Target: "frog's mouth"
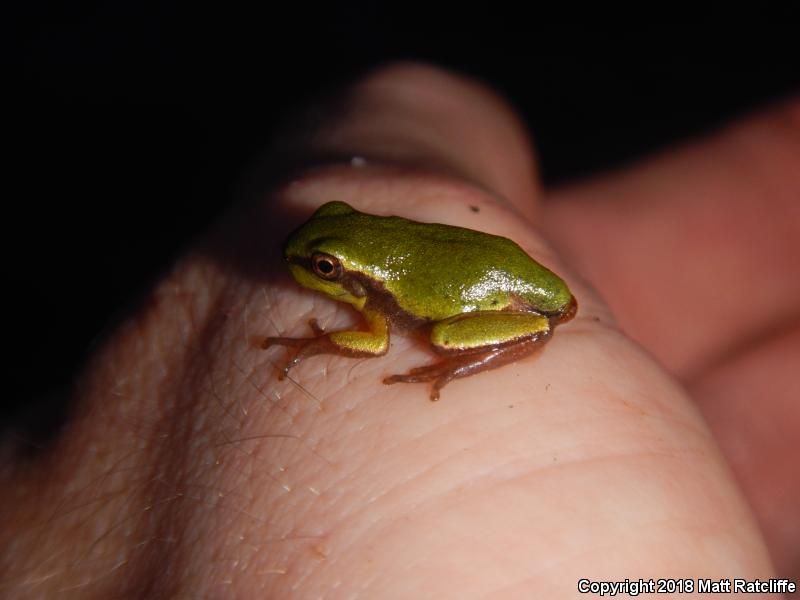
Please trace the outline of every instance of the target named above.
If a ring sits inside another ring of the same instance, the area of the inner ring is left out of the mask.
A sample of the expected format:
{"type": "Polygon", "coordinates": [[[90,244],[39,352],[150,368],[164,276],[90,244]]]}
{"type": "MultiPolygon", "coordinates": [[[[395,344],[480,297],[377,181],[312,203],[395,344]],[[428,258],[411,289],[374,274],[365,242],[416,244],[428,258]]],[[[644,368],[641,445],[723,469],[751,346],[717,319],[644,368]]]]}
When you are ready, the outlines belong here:
{"type": "Polygon", "coordinates": [[[307,270],[311,270],[311,261],[308,257],[284,255],[284,261],[291,265],[297,265],[307,270]]]}

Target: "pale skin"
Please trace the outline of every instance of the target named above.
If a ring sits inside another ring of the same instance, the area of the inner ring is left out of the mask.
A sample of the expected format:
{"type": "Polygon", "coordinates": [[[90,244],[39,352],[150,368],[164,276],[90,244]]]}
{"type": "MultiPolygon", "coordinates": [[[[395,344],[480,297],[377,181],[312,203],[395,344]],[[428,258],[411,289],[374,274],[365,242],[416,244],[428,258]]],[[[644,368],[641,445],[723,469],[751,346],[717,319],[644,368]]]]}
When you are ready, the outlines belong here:
{"type": "Polygon", "coordinates": [[[352,110],[317,139],[318,149],[367,159],[319,170],[259,199],[256,206],[222,224],[211,240],[188,252],[139,307],[100,344],[78,380],[76,411],[52,446],[25,460],[6,452],[2,473],[2,596],[21,599],[61,595],[86,597],[567,598],[576,596],[578,578],[798,577],[800,483],[793,477],[800,421],[796,367],[800,349],[800,234],[800,108],[789,103],[693,144],[598,179],[556,190],[541,189],[524,128],[500,99],[484,87],[427,67],[397,66],[378,71],[355,90],[352,110]],[[312,316],[328,331],[358,322],[351,308],[296,285],[287,275],[278,250],[283,236],[322,203],[335,197],[365,211],[469,227],[509,237],[567,280],[581,307],[576,318],[558,329],[541,353],[505,367],[455,381],[431,404],[424,384],[382,385],[382,377],[433,359],[415,340],[394,336],[387,356],[370,360],[316,356],[291,371],[292,382],[276,377],[287,350],[258,348],[265,335],[306,336],[312,316]],[[758,285],[742,290],[742,275],[758,285]]]}

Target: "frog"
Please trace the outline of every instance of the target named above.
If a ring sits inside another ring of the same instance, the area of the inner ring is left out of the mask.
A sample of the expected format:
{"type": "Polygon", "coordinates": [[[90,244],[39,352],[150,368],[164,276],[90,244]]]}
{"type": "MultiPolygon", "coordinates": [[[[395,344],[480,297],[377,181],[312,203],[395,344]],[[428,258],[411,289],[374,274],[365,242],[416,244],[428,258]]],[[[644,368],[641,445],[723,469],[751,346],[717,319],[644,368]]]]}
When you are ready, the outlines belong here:
{"type": "Polygon", "coordinates": [[[354,307],[364,317],[365,329],[326,332],[313,317],[309,322],[314,336],[305,338],[267,337],[261,347],[286,346],[295,351],[280,371],[280,378],[287,377],[291,369],[313,355],[331,354],[357,358],[380,357],[388,352],[392,331],[420,335],[438,357],[438,361],[383,378],[383,384],[431,382],[429,399],[438,401],[441,389],[451,381],[503,366],[534,353],[552,337],[555,327],[574,318],[578,303],[563,279],[530,257],[517,243],[504,237],[442,223],[423,223],[396,216],[379,216],[359,211],[338,199],[321,205],[308,220],[290,234],[283,247],[283,257],[293,278],[302,286],[354,307]]]}

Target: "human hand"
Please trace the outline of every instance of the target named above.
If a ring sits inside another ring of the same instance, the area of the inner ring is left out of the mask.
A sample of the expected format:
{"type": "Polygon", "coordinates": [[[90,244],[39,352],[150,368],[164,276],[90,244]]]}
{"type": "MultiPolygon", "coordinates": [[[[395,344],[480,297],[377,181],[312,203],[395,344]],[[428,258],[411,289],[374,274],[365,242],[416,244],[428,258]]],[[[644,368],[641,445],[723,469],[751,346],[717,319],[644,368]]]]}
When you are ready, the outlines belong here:
{"type": "MultiPolygon", "coordinates": [[[[797,325],[787,326],[800,294],[796,276],[798,245],[793,238],[792,147],[768,117],[710,141],[598,181],[550,192],[541,189],[523,128],[502,101],[480,86],[426,67],[396,66],[379,72],[353,90],[349,110],[308,142],[310,155],[366,158],[364,167],[343,163],[311,171],[238,212],[179,262],[132,315],[107,338],[80,378],[78,411],[54,448],[31,462],[8,462],[4,470],[5,594],[12,597],[42,597],[66,590],[77,596],[380,597],[574,597],[579,579],[769,577],[773,571],[756,521],[729,469],[731,464],[750,498],[759,498],[765,464],[774,469],[798,450],[776,435],[768,456],[736,454],[742,421],[773,414],[778,428],[798,423],[789,365],[798,345],[797,325]],[[319,204],[337,198],[367,212],[454,224],[510,237],[568,281],[581,306],[575,321],[560,327],[539,356],[448,384],[439,403],[429,403],[426,384],[382,386],[381,378],[431,359],[414,341],[396,336],[387,357],[366,360],[318,356],[292,371],[293,381],[277,381],[276,368],[286,351],[257,348],[264,335],[305,335],[309,316],[331,329],[357,321],[350,310],[290,282],[278,255],[281,240],[319,204]],[[775,173],[725,166],[728,152],[769,143],[775,173]],[[732,388],[742,420],[724,412],[732,388]],[[770,220],[760,225],[750,217],[767,202],[770,220]],[[774,325],[776,336],[759,344],[750,338],[774,325]],[[632,336],[661,361],[662,367],[627,337],[632,336]],[[761,184],[781,191],[765,202],[761,184]],[[746,247],[727,241],[751,235],[746,247]],[[735,215],[727,189],[737,190],[735,215]],[[751,194],[735,177],[754,182],[751,194]]],[[[782,572],[797,559],[788,555],[798,538],[777,536],[797,505],[797,488],[772,486],[757,514],[782,572]]]]}

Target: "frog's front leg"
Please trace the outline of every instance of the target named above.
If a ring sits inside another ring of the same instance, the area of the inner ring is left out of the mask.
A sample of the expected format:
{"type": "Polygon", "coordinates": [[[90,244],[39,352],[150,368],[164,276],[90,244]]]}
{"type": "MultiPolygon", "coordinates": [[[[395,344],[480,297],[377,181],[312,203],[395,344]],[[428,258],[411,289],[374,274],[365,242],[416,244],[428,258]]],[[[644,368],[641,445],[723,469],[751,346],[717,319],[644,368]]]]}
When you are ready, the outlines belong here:
{"type": "Polygon", "coordinates": [[[318,325],[316,319],[312,319],[309,323],[316,337],[306,338],[267,337],[261,347],[265,349],[277,345],[299,348],[293,356],[281,370],[280,379],[288,375],[289,370],[307,358],[319,354],[334,354],[352,357],[377,357],[386,353],[389,346],[389,325],[387,319],[380,314],[364,311],[364,316],[370,328],[369,332],[357,331],[339,331],[327,333],[318,325]]]}
{"type": "Polygon", "coordinates": [[[502,366],[530,354],[548,340],[552,332],[550,319],[544,315],[530,312],[483,311],[458,315],[435,324],[431,331],[430,340],[434,350],[444,357],[443,361],[410,370],[407,374],[394,375],[383,379],[385,383],[434,381],[429,399],[438,400],[439,390],[451,380],[502,366]]]}

